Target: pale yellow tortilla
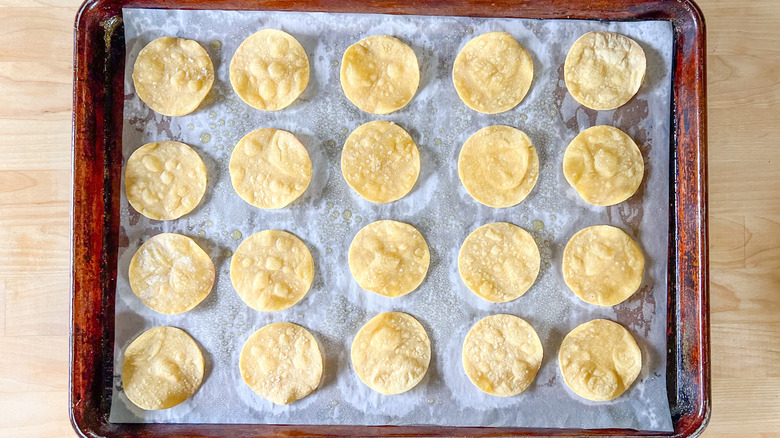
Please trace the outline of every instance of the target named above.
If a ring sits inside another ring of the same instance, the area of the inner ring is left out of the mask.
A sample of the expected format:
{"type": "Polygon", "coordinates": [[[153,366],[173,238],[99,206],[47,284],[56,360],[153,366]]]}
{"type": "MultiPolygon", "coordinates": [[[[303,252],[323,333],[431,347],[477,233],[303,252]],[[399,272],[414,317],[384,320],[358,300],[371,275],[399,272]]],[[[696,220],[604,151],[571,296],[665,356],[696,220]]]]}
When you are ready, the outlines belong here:
{"type": "Polygon", "coordinates": [[[244,344],[240,355],[239,368],[243,381],[258,395],[278,405],[284,405],[301,399],[310,394],[319,385],[323,371],[323,360],[317,341],[309,331],[298,325],[287,322],[280,322],[265,326],[251,335],[244,344]]]}
{"type": "Polygon", "coordinates": [[[507,397],[516,395],[524,391],[533,381],[541,365],[543,353],[541,341],[532,326],[522,319],[513,315],[499,314],[483,318],[472,327],[465,338],[462,351],[462,360],[465,372],[472,383],[483,392],[496,396],[507,397]]]}
{"type": "Polygon", "coordinates": [[[625,392],[632,384],[639,374],[642,366],[642,356],[641,351],[631,333],[618,323],[602,319],[598,319],[582,324],[566,335],[560,347],[558,357],[560,369],[565,382],[577,395],[592,401],[608,401],[616,398],[625,392]]]}
{"type": "Polygon", "coordinates": [[[122,382],[124,392],[130,401],[139,407],[146,410],[166,409],[178,405],[193,395],[200,386],[204,376],[205,362],[201,351],[196,342],[183,330],[173,327],[156,327],[146,331],[137,338],[125,349],[122,370],[122,382]]]}
{"type": "Polygon", "coordinates": [[[282,130],[266,128],[253,131],[245,135],[238,143],[232,153],[229,164],[229,169],[232,185],[241,198],[250,204],[263,209],[279,209],[285,207],[303,194],[311,181],[312,165],[306,148],[292,133],[282,130]]]}
{"type": "Polygon", "coordinates": [[[204,196],[207,185],[207,173],[205,165],[198,154],[186,144],[174,141],[164,141],[157,143],[147,143],[132,153],[127,162],[125,169],[125,184],[127,199],[136,211],[151,219],[160,220],[172,220],[180,218],[195,209],[204,196]]]}
{"type": "Polygon", "coordinates": [[[417,288],[425,278],[430,262],[430,253],[426,241],[417,229],[410,225],[398,221],[382,220],[368,225],[359,231],[350,245],[348,260],[350,270],[354,278],[363,289],[388,297],[398,297],[409,293],[417,288]]]}
{"type": "Polygon", "coordinates": [[[420,173],[420,158],[417,146],[406,131],[397,125],[384,121],[373,121],[362,125],[350,134],[342,151],[341,162],[342,174],[349,185],[366,200],[377,203],[387,203],[400,199],[411,191],[420,173]]]}
{"type": "Polygon", "coordinates": [[[214,81],[214,71],[212,62],[206,50],[195,41],[181,38],[161,37],[152,41],[141,50],[134,64],[132,76],[135,90],[141,100],[157,113],[168,116],[182,116],[195,111],[211,89],[214,81]]]}
{"type": "Polygon", "coordinates": [[[628,102],[638,91],[644,78],[646,69],[646,56],[640,45],[630,38],[613,32],[589,32],[580,37],[571,47],[564,64],[564,77],[568,89],[574,99],[589,108],[597,110],[608,110],[617,108],[628,102]]]}
{"type": "Polygon", "coordinates": [[[302,299],[310,289],[314,274],[314,264],[312,256],[305,244],[293,234],[279,230],[266,230],[252,235],[242,242],[233,254],[230,267],[230,276],[232,284],[243,301],[252,308],[262,311],[279,311],[290,307],[302,299]]]}
{"type": "Polygon", "coordinates": [[[361,110],[375,114],[388,114],[401,108],[410,102],[417,90],[420,78],[420,71],[416,55],[410,47],[396,38],[385,35],[378,35],[365,38],[350,46],[343,55],[340,76],[342,88],[347,98],[361,110]]]}
{"type": "Polygon", "coordinates": [[[526,198],[533,188],[537,180],[539,172],[539,162],[537,153],[528,136],[520,130],[508,126],[494,125],[479,130],[466,140],[460,152],[458,160],[458,171],[460,179],[469,194],[479,202],[491,207],[503,208],[516,205],[526,198]]]}
{"type": "Polygon", "coordinates": [[[353,366],[360,380],[370,388],[382,394],[391,395],[403,393],[415,387],[423,378],[428,368],[431,357],[431,348],[430,341],[424,328],[416,319],[407,314],[399,312],[390,312],[377,315],[362,327],[352,343],[351,356],[353,366]]]}
{"type": "Polygon", "coordinates": [[[189,237],[172,233],[162,233],[154,236],[144,242],[131,259],[128,274],[129,281],[132,291],[145,305],[158,312],[165,314],[179,314],[191,310],[207,297],[211,290],[215,279],[215,268],[209,256],[189,237]]]}
{"type": "Polygon", "coordinates": [[[230,64],[230,81],[233,88],[241,99],[249,105],[259,110],[274,111],[285,108],[294,102],[307,87],[309,79],[309,62],[305,51],[299,42],[292,36],[282,31],[273,29],[265,29],[255,33],[242,42],[234,54],[230,64]]]}
{"type": "Polygon", "coordinates": [[[461,49],[454,62],[452,75],[455,88],[462,101],[470,108],[483,113],[494,114],[510,110],[521,102],[530,88],[534,72],[532,59],[523,46],[509,34],[505,32],[489,32],[473,38],[461,49]]]}
{"type": "Polygon", "coordinates": [[[462,244],[458,258],[458,267],[461,278],[472,292],[485,300],[498,303],[512,301],[525,294],[535,281],[540,269],[540,252],[532,236],[526,231],[512,224],[498,222],[485,225],[472,232],[462,244]]]}
{"type": "Polygon", "coordinates": [[[601,125],[585,129],[573,139],[564,153],[563,168],[565,178],[586,202],[600,206],[608,206],[617,204],[626,200],[635,194],[641,184],[644,174],[644,166],[642,154],[634,141],[622,131],[614,127],[601,125]]]}
{"type": "Polygon", "coordinates": [[[644,257],[638,245],[624,232],[618,228],[605,225],[587,227],[576,233],[569,241],[564,250],[562,264],[564,281],[579,298],[588,303],[607,307],[619,304],[635,293],[641,284],[644,270],[644,257]]]}

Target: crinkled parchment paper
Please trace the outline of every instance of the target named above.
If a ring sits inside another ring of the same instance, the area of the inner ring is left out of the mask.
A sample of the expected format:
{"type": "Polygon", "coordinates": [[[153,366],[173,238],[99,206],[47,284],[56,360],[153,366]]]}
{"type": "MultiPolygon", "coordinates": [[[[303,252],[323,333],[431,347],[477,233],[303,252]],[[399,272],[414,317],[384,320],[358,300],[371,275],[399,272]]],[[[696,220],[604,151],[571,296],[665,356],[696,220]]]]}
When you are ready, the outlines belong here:
{"type": "Polygon", "coordinates": [[[111,422],[346,424],[415,424],[548,427],[619,428],[672,431],[666,388],[666,327],[669,146],[672,33],[669,22],[614,22],[462,18],[304,13],[153,10],[125,9],[126,60],[123,147],[124,159],[144,143],[175,139],[193,146],[207,164],[209,183],[205,198],[192,213],[177,221],[161,222],[143,218],[128,205],[123,186],[116,300],[115,374],[111,422]],[[169,410],[144,412],[131,404],[121,390],[121,366],[125,347],[144,330],[161,325],[179,326],[193,336],[204,352],[207,361],[205,382],[192,398],[169,410]],[[313,287],[303,300],[284,312],[262,313],[245,306],[232,287],[229,276],[229,258],[241,241],[252,233],[271,228],[289,230],[309,246],[317,267],[313,287]],[[181,315],[165,316],[146,308],[129,288],[127,273],[130,257],[147,238],[161,232],[177,232],[193,237],[211,256],[218,272],[213,292],[196,309],[181,315]],[[309,329],[322,345],[326,364],[322,385],[309,396],[288,406],[276,406],[251,392],[238,373],[238,354],[247,337],[262,326],[279,321],[292,321],[309,329]],[[579,324],[595,318],[608,318],[626,325],[636,338],[643,353],[643,369],[635,384],[617,400],[604,403],[587,402],[573,394],[561,380],[556,353],[564,335],[579,324]],[[620,226],[638,241],[646,256],[646,273],[640,290],[626,302],[608,309],[582,303],[563,283],[560,261],[565,242],[580,228],[597,224],[620,226]],[[246,204],[232,189],[227,168],[232,147],[246,132],[265,127],[290,130],[305,144],[313,163],[313,180],[305,194],[286,209],[266,212],[246,204]],[[464,141],[479,128],[494,124],[508,124],[527,132],[537,149],[541,165],[538,183],[527,199],[514,208],[496,209],[480,205],[468,195],[457,177],[457,156],[464,141]],[[544,360],[535,381],[523,394],[508,398],[492,397],[477,390],[468,380],[461,366],[461,347],[467,330],[481,318],[496,313],[512,313],[529,321],[543,340],[544,360]],[[358,329],[375,314],[393,310],[409,312],[426,327],[434,348],[430,369],[421,384],[405,394],[386,397],[370,390],[356,377],[349,360],[350,343],[358,329]],[[459,279],[456,260],[460,244],[477,226],[494,221],[509,221],[529,230],[536,239],[543,257],[540,277],[526,295],[508,304],[491,304],[472,294],[459,279]],[[636,39],[647,53],[648,73],[636,98],[615,111],[592,111],[579,106],[567,92],[561,75],[568,48],[582,33],[594,30],[613,30],[636,39]],[[494,30],[508,31],[532,54],[535,72],[530,92],[519,106],[501,115],[484,115],[469,109],[459,100],[451,80],[452,63],[460,48],[475,35],[494,30]],[[363,200],[347,186],[339,170],[340,151],[348,134],[362,123],[377,119],[393,121],[408,131],[419,146],[422,166],[419,180],[409,196],[391,204],[377,205],[363,200]],[[617,126],[635,139],[644,155],[646,175],[637,195],[617,206],[599,209],[584,203],[562,177],[562,155],[568,143],[579,131],[599,123],[617,126]],[[135,95],[130,73],[138,53],[148,42],[164,35],[198,40],[214,61],[217,80],[208,98],[194,114],[174,118],[156,115],[135,95]],[[262,112],[246,106],[230,88],[228,66],[235,49],[246,37],[263,28],[278,28],[295,35],[309,55],[312,75],[307,89],[291,107],[277,112],[262,112]],[[388,116],[376,116],[360,111],[344,97],[338,77],[343,50],[361,38],[375,34],[393,34],[415,50],[422,70],[419,91],[408,106],[388,116]],[[399,299],[384,298],[359,289],[347,267],[347,247],[358,230],[379,218],[409,222],[420,230],[431,248],[431,267],[420,289],[399,299]]]}

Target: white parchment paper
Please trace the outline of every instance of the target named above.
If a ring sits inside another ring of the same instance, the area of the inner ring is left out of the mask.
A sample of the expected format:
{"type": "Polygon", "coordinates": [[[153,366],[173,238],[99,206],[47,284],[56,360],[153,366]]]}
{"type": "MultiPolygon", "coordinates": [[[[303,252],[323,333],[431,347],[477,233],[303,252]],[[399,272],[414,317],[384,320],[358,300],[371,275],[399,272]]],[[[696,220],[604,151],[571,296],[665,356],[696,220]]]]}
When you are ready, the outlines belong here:
{"type": "Polygon", "coordinates": [[[666,388],[666,316],[672,30],[669,22],[611,22],[306,13],[153,10],[125,9],[126,62],[123,143],[123,159],[144,143],[175,139],[193,146],[207,165],[209,182],[206,196],[196,210],[177,221],[162,222],[145,219],[130,207],[122,188],[120,242],[116,296],[115,375],[110,422],[129,422],[333,424],[411,424],[549,427],[618,428],[672,431],[666,388]],[[184,328],[200,345],[206,358],[206,379],[193,398],[169,410],[143,411],[128,401],[121,388],[122,351],[143,331],[162,324],[184,328]],[[243,238],[264,229],[284,229],[296,234],[308,245],[316,264],[314,284],[304,300],[284,311],[263,314],[244,305],[232,287],[229,276],[230,257],[243,238]],[[130,289],[126,273],[131,256],[146,239],[161,232],[178,232],[192,237],[211,255],[217,270],[215,289],[196,309],[181,315],[165,316],[146,308],[130,289]],[[249,335],[268,323],[291,321],[310,329],[323,349],[326,369],[320,387],[309,396],[288,406],[276,406],[253,393],[238,375],[239,350],[249,335]],[[641,289],[629,300],[611,309],[581,303],[563,282],[560,258],[567,239],[582,227],[612,223],[634,236],[646,255],[646,271],[641,289]],[[563,382],[557,363],[557,351],[563,337],[578,324],[602,317],[622,323],[633,333],[643,352],[643,366],[639,378],[626,393],[613,402],[593,403],[575,396],[563,382]],[[540,156],[540,178],[528,198],[515,208],[495,209],[480,205],[468,195],[457,177],[457,156],[464,141],[478,129],[494,124],[513,125],[529,134],[540,156]],[[227,166],[233,145],[246,133],[264,127],[291,130],[306,146],[313,164],[313,179],[304,195],[284,210],[264,211],[246,204],[232,189],[227,166]],[[507,312],[526,319],[537,330],[544,347],[544,360],[535,381],[523,394],[507,398],[492,397],[474,388],[463,371],[460,356],[466,331],[483,316],[507,312]],[[582,108],[567,92],[561,75],[568,48],[583,33],[594,30],[616,31],[636,39],[645,50],[648,62],[647,76],[636,98],[617,110],[599,112],[582,108]],[[537,282],[523,297],[506,304],[490,304],[470,292],[459,278],[456,259],[460,245],[471,230],[493,221],[509,221],[530,231],[540,247],[543,265],[537,282]],[[379,395],[361,383],[351,367],[349,352],[352,339],[362,325],[377,313],[395,310],[410,313],[424,325],[432,342],[432,361],[425,379],[410,392],[394,396],[379,395]],[[519,106],[501,115],[484,115],[469,109],[459,100],[451,80],[452,63],[460,48],[475,35],[494,30],[508,31],[531,53],[535,71],[531,90],[519,106]],[[348,134],[362,123],[378,119],[396,122],[411,134],[421,151],[421,175],[411,194],[394,203],[381,205],[366,202],[349,188],[339,172],[340,151],[348,134]],[[617,207],[597,208],[584,203],[561,175],[563,151],[577,132],[597,124],[616,125],[636,140],[645,158],[645,178],[637,194],[617,207]],[[216,82],[208,98],[192,115],[170,118],[153,113],[135,94],[130,74],[138,53],[148,42],[163,35],[195,39],[207,49],[215,66],[216,82]],[[263,28],[280,28],[296,37],[309,55],[312,79],[301,97],[286,110],[262,112],[245,105],[230,88],[228,66],[235,49],[246,37],[263,28]],[[409,44],[417,55],[421,70],[420,90],[408,106],[392,114],[380,117],[362,112],[348,101],[340,88],[339,71],[343,50],[360,39],[375,34],[392,34],[409,44]],[[398,299],[385,298],[360,290],[347,268],[347,249],[353,237],[364,225],[384,218],[412,223],[425,237],[432,253],[428,276],[418,290],[398,299]]]}

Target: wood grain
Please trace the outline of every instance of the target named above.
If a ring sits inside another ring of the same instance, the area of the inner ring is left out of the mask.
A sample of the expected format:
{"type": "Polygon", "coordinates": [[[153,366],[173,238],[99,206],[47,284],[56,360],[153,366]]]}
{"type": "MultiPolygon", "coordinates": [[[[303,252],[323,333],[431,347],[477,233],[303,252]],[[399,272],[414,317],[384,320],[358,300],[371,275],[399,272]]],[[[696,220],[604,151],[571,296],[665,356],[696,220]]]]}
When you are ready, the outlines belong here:
{"type": "Polygon", "coordinates": [[[70,143],[71,137],[70,133],[71,121],[69,117],[58,117],[52,120],[21,119],[17,118],[10,119],[0,118],[0,138],[3,144],[10,146],[3,150],[2,160],[0,160],[0,171],[23,171],[33,169],[46,169],[70,172],[70,150],[62,146],[70,143]]]}
{"type": "Polygon", "coordinates": [[[68,381],[68,353],[70,150],[72,75],[72,27],[79,0],[52,1],[0,0],[0,151],[0,436],[17,437],[74,437],[67,415],[68,381]]]}
{"type": "Polygon", "coordinates": [[[780,48],[777,44],[776,24],[780,18],[780,3],[770,0],[733,1],[710,0],[700,2],[708,24],[708,64],[711,267],[711,307],[713,399],[712,421],[705,436],[758,437],[780,436],[780,296],[780,189],[780,149],[776,144],[780,126],[777,122],[780,109],[780,48]]]}
{"type": "MultiPolygon", "coordinates": [[[[701,0],[708,28],[711,295],[713,402],[713,416],[705,437],[780,437],[780,250],[780,148],[777,144],[780,133],[780,50],[777,27],[780,17],[780,4],[774,0],[701,0]]],[[[0,436],[73,437],[67,416],[69,228],[72,27],[79,0],[45,1],[0,0],[0,213],[0,436]]]]}

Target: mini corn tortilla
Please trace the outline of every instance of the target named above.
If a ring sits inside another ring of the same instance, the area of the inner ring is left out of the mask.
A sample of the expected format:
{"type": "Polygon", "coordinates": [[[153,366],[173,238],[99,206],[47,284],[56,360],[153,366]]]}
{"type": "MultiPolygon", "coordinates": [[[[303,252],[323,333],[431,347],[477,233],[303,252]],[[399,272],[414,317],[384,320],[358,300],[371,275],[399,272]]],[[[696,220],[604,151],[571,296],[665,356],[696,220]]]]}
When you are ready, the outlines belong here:
{"type": "Polygon", "coordinates": [[[243,301],[252,308],[262,311],[279,311],[290,307],[302,299],[310,289],[314,274],[314,264],[311,254],[305,244],[293,234],[278,230],[266,230],[252,235],[242,242],[236,250],[232,258],[230,268],[230,276],[232,284],[243,301]]]}
{"type": "Polygon", "coordinates": [[[154,111],[165,116],[182,116],[195,111],[211,89],[214,81],[214,71],[212,62],[206,50],[195,41],[181,38],[161,37],[152,41],[140,51],[133,67],[132,75],[134,87],[140,99],[154,111]]]}
{"type": "Polygon", "coordinates": [[[454,86],[461,100],[470,108],[481,113],[494,114],[510,110],[521,102],[529,90],[533,77],[533,61],[523,46],[507,32],[488,32],[474,38],[463,47],[455,59],[452,74],[454,86]]]}
{"type": "Polygon", "coordinates": [[[230,64],[230,81],[233,88],[240,98],[249,105],[259,110],[272,111],[280,110],[292,104],[305,89],[308,84],[310,71],[308,58],[304,49],[294,37],[282,31],[273,29],[265,29],[255,33],[242,42],[234,54],[230,64]]]}
{"type": "Polygon", "coordinates": [[[461,278],[469,289],[478,296],[488,301],[497,303],[512,301],[525,294],[535,281],[540,269],[540,252],[532,236],[522,228],[509,223],[492,223],[479,227],[467,237],[461,247],[458,258],[458,267],[461,278]]]}
{"type": "Polygon", "coordinates": [[[362,327],[354,339],[351,350],[351,358],[353,366],[360,380],[370,388],[382,394],[393,395],[405,392],[416,386],[423,378],[429,366],[431,355],[430,341],[424,327],[412,316],[399,312],[388,312],[377,315],[362,327]]]}
{"type": "Polygon", "coordinates": [[[569,145],[564,153],[563,170],[565,178],[586,202],[599,206],[608,206],[617,204],[626,200],[635,194],[641,184],[644,173],[643,157],[636,143],[624,132],[614,127],[601,125],[588,128],[576,136],[569,145]]]}
{"type": "Polygon", "coordinates": [[[564,279],[568,287],[582,300],[588,303],[606,307],[617,305],[632,296],[638,289],[641,284],[644,270],[644,257],[638,245],[621,229],[605,225],[599,225],[586,228],[576,233],[569,241],[564,249],[562,265],[564,279]]]}
{"type": "Polygon", "coordinates": [[[204,376],[205,362],[201,351],[196,342],[183,330],[173,327],[156,327],[146,331],[137,338],[125,349],[122,370],[122,381],[124,393],[132,403],[145,410],[155,410],[171,408],[181,403],[193,395],[200,386],[204,376]]]}
{"type": "Polygon", "coordinates": [[[193,239],[182,235],[171,233],[163,233],[152,237],[142,244],[131,259],[128,274],[131,289],[147,307],[164,314],[179,314],[191,310],[206,298],[212,289],[215,278],[215,269],[212,261],[193,239]]]}
{"type": "Polygon", "coordinates": [[[564,71],[565,82],[570,93],[575,100],[589,108],[597,110],[609,110],[617,108],[628,102],[638,91],[643,81],[646,70],[646,59],[644,51],[636,41],[623,35],[611,32],[590,32],[583,35],[572,45],[565,60],[564,71]]]}
{"type": "Polygon", "coordinates": [[[205,165],[198,154],[186,144],[174,141],[165,141],[157,143],[147,143],[132,153],[127,162],[125,169],[125,184],[127,199],[134,209],[148,218],[156,220],[172,220],[180,218],[195,209],[204,196],[207,185],[207,173],[205,165]]]}
{"type": "Polygon", "coordinates": [[[410,192],[416,182],[420,172],[420,158],[418,149],[411,137],[404,129],[392,123],[384,121],[372,121],[358,127],[348,137],[342,152],[341,161],[342,174],[349,185],[366,200],[376,203],[386,203],[398,200],[410,192]]]}
{"type": "Polygon", "coordinates": [[[566,384],[579,396],[592,401],[606,401],[615,399],[626,391],[639,375],[642,365],[642,357],[640,349],[631,333],[620,324],[608,320],[598,319],[580,325],[566,335],[560,347],[558,357],[560,369],[566,384]]]}
{"type": "Polygon", "coordinates": [[[502,208],[516,205],[526,198],[536,183],[539,171],[539,162],[537,153],[528,136],[520,130],[507,126],[495,125],[481,129],[468,138],[461,149],[458,160],[458,171],[461,182],[472,197],[479,202],[490,207],[502,208]]]}
{"type": "Polygon", "coordinates": [[[303,398],[311,393],[319,385],[323,371],[323,360],[317,341],[309,331],[298,325],[287,322],[281,322],[268,325],[257,331],[248,338],[242,349],[239,364],[240,373],[245,383],[258,395],[278,405],[285,405],[303,398]]]}
{"type": "Polygon", "coordinates": [[[343,55],[340,73],[340,81],[344,92],[348,99],[361,110],[374,114],[389,114],[407,105],[416,93],[420,78],[420,71],[416,55],[410,47],[396,38],[384,34],[365,38],[350,46],[343,55]]]}
{"type": "Polygon", "coordinates": [[[235,147],[231,155],[229,169],[232,185],[241,198],[253,206],[265,209],[279,209],[285,207],[303,194],[311,181],[312,164],[307,151],[303,145],[292,133],[282,130],[266,128],[253,131],[244,136],[235,147]]]}
{"type": "Polygon", "coordinates": [[[532,326],[522,319],[513,315],[499,314],[483,318],[470,329],[463,344],[462,361],[467,376],[476,387],[488,394],[503,397],[514,396],[524,391],[533,381],[541,365],[543,354],[543,349],[540,339],[532,326]]]}
{"type": "Polygon", "coordinates": [[[398,221],[382,220],[368,225],[359,231],[350,245],[348,260],[350,270],[354,278],[363,289],[388,297],[398,297],[409,293],[417,288],[426,276],[430,261],[430,253],[426,241],[417,229],[410,225],[398,221]]]}

